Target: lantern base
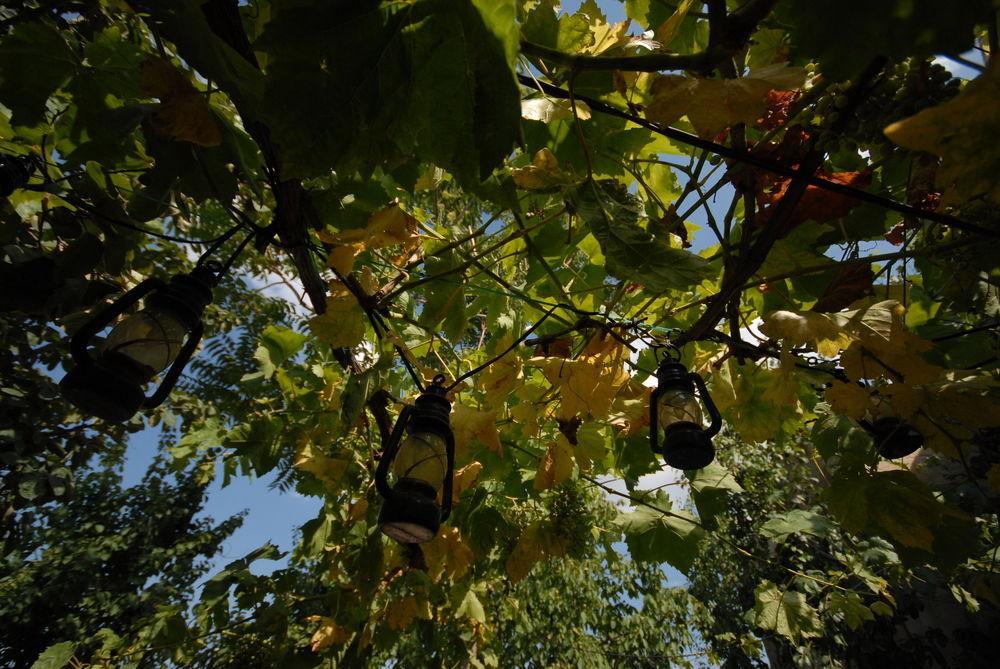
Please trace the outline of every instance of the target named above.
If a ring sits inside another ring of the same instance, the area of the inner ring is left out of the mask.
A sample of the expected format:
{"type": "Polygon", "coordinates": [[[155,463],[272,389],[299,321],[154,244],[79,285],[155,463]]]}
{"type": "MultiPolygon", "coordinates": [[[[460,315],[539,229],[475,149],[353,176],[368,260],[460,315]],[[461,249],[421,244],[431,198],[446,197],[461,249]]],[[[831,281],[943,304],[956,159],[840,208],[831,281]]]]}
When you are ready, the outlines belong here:
{"type": "Polygon", "coordinates": [[[924,439],[921,433],[911,426],[897,418],[889,417],[876,420],[870,427],[870,432],[873,436],[878,454],[884,459],[896,459],[908,456],[922,447],[924,443],[924,439]]]}
{"type": "Polygon", "coordinates": [[[83,412],[111,422],[125,422],[137,413],[146,399],[142,387],[138,385],[130,378],[99,362],[90,362],[85,364],[80,364],[68,371],[59,384],[64,397],[83,412]]]}
{"type": "Polygon", "coordinates": [[[683,470],[693,470],[705,467],[713,462],[715,453],[711,438],[704,429],[693,423],[676,423],[665,431],[662,450],[665,461],[669,466],[683,470]]]}
{"type": "Polygon", "coordinates": [[[390,498],[385,500],[380,511],[378,523],[382,532],[391,538],[401,543],[422,543],[434,539],[440,526],[441,513],[436,501],[436,494],[433,487],[423,482],[410,479],[401,479],[397,483],[390,498]]]}

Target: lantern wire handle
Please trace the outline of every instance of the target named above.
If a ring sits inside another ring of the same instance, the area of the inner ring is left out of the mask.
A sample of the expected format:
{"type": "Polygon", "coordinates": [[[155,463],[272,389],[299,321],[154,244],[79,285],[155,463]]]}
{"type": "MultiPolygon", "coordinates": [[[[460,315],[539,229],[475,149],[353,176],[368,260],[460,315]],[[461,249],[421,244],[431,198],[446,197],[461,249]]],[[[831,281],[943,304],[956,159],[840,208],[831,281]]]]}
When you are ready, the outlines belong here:
{"type": "Polygon", "coordinates": [[[673,362],[678,362],[681,358],[681,350],[672,342],[668,342],[653,347],[654,358],[658,365],[662,364],[665,360],[669,360],[673,362]]]}

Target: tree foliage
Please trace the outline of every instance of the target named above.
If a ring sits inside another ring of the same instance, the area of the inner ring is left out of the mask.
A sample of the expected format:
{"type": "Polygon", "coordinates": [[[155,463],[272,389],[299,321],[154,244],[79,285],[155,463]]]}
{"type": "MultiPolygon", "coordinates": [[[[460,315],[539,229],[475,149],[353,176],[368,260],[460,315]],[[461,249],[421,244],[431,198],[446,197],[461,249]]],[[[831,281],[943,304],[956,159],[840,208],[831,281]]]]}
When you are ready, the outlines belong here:
{"type": "MultiPolygon", "coordinates": [[[[278,474],[278,485],[323,500],[321,512],[301,528],[292,567],[262,577],[249,568],[269,547],[233,563],[207,584],[191,614],[155,617],[142,630],[107,644],[93,637],[48,649],[44,661],[115,665],[171,655],[177,663],[241,657],[230,636],[281,666],[368,665],[423,656],[432,664],[497,666],[506,651],[525,663],[583,663],[597,645],[628,647],[610,666],[683,655],[700,642],[707,658],[732,664],[857,663],[852,634],[879,649],[908,625],[908,603],[948,598],[979,626],[995,619],[998,473],[997,286],[996,2],[775,2],[584,2],[570,13],[553,0],[282,1],[25,1],[0,4],[0,152],[31,158],[32,178],[15,184],[0,210],[4,325],[3,475],[5,551],[21,550],[31,532],[30,508],[64,500],[76,470],[142,426],[161,426],[171,462],[208,478],[278,474]],[[59,341],[114,296],[146,278],[188,271],[200,254],[235,261],[205,316],[207,340],[166,404],[118,427],[90,421],[55,396],[68,348],[59,341]],[[420,546],[396,546],[378,532],[374,472],[392,422],[423,381],[441,373],[450,385],[456,446],[456,509],[435,540],[420,546]],[[662,469],[649,449],[649,378],[668,342],[705,381],[727,427],[719,462],[673,482],[685,495],[645,492],[639,479],[662,469]],[[871,425],[891,417],[919,431],[925,447],[901,462],[880,460],[871,425]],[[696,611],[692,628],[659,637],[647,626],[658,615],[682,625],[685,611],[696,611]],[[678,568],[691,582],[686,593],[664,590],[660,565],[678,568]],[[567,620],[551,639],[527,610],[567,620]],[[616,589],[644,603],[634,624],[616,589]],[[954,77],[934,56],[965,63],[969,77],[954,77]],[[595,492],[621,504],[596,512],[595,492]]],[[[985,657],[983,636],[915,644],[919,662],[985,657]]]]}

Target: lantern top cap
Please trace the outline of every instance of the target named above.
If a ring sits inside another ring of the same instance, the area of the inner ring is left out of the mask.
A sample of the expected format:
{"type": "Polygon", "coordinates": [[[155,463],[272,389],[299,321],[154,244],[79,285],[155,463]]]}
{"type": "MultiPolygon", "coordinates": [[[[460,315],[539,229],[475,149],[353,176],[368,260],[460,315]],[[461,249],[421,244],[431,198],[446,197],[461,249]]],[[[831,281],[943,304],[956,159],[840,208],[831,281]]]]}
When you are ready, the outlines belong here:
{"type": "Polygon", "coordinates": [[[656,371],[657,384],[662,387],[683,384],[685,388],[691,383],[689,372],[685,365],[678,360],[672,359],[666,359],[661,362],[656,371]]]}
{"type": "Polygon", "coordinates": [[[445,397],[447,393],[447,389],[445,385],[445,376],[439,373],[434,376],[430,384],[424,388],[423,392],[424,394],[437,395],[443,397],[445,397]]]}

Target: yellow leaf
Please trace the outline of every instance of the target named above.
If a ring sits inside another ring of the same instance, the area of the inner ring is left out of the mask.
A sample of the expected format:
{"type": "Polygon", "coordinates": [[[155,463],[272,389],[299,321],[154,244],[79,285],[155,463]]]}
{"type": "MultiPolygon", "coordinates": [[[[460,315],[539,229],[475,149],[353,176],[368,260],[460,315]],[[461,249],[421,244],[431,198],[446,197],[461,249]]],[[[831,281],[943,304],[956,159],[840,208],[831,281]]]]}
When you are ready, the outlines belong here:
{"type": "Polygon", "coordinates": [[[620,364],[610,364],[606,361],[585,359],[537,358],[531,358],[530,363],[540,369],[551,384],[560,390],[560,418],[568,420],[578,415],[584,417],[606,415],[617,392],[630,378],[620,364]]]}
{"type": "Polygon", "coordinates": [[[731,359],[713,372],[711,393],[713,399],[729,424],[746,440],[756,442],[772,439],[786,421],[798,415],[796,405],[778,405],[768,400],[767,395],[779,373],[750,363],[742,365],[731,359]]]}
{"type": "Polygon", "coordinates": [[[663,22],[655,31],[655,39],[665,47],[669,45],[692,5],[695,0],[681,0],[674,13],[663,22]]]}
{"type": "Polygon", "coordinates": [[[798,402],[799,383],[796,375],[795,356],[788,350],[783,350],[780,359],[781,364],[777,370],[771,370],[769,385],[763,396],[765,400],[780,406],[785,405],[796,406],[798,402]]]}
{"type": "Polygon", "coordinates": [[[533,437],[538,435],[540,429],[539,420],[539,409],[534,403],[527,401],[523,401],[510,409],[510,416],[526,437],[533,437]]]}
{"type": "Polygon", "coordinates": [[[825,399],[836,412],[856,420],[860,420],[870,408],[870,396],[867,390],[855,383],[847,383],[835,380],[827,390],[825,394],[825,399]]]}
{"type": "Polygon", "coordinates": [[[964,371],[949,372],[944,380],[926,388],[931,398],[928,402],[928,412],[941,423],[950,426],[946,429],[962,438],[970,438],[975,430],[1000,427],[1000,384],[993,375],[964,371]]]}
{"type": "Polygon", "coordinates": [[[888,126],[884,132],[891,141],[912,150],[928,152],[942,158],[942,163],[936,175],[937,186],[944,190],[942,204],[953,204],[984,196],[1000,204],[1000,146],[996,140],[1000,135],[1000,67],[994,62],[981,76],[969,83],[957,97],[888,126]]]}
{"type": "Polygon", "coordinates": [[[473,439],[477,439],[490,450],[498,454],[502,452],[502,448],[496,426],[496,411],[480,411],[461,405],[454,405],[451,416],[451,425],[454,433],[457,453],[464,453],[473,439]]]}
{"type": "Polygon", "coordinates": [[[886,396],[892,409],[892,414],[897,417],[906,419],[914,415],[923,405],[925,401],[924,391],[918,387],[901,383],[894,383],[879,389],[879,393],[886,396]]]}
{"type": "Polygon", "coordinates": [[[793,346],[812,344],[820,355],[833,357],[842,349],[850,344],[851,339],[838,324],[825,314],[813,312],[802,312],[779,310],[765,316],[760,330],[771,339],[780,339],[793,346]]]}
{"type": "Polygon", "coordinates": [[[841,357],[841,363],[849,377],[855,380],[883,378],[898,381],[901,375],[908,384],[925,384],[935,381],[943,370],[924,359],[922,354],[934,347],[931,343],[908,331],[903,321],[905,309],[894,301],[884,301],[854,312],[833,315],[857,340],[846,349],[841,357]]]}
{"type": "MultiPolygon", "coordinates": [[[[569,120],[574,118],[572,105],[569,100],[545,98],[522,99],[521,108],[522,118],[549,123],[560,120],[569,120]]],[[[593,116],[588,104],[581,102],[576,102],[576,116],[581,120],[588,120],[593,116]]]]}
{"type": "Polygon", "coordinates": [[[311,318],[309,322],[310,328],[316,338],[335,348],[355,346],[361,342],[365,333],[364,315],[356,300],[340,282],[332,282],[331,287],[331,293],[327,298],[326,313],[311,318]]]}
{"type": "Polygon", "coordinates": [[[315,615],[311,615],[305,619],[309,622],[319,622],[320,626],[312,636],[310,642],[312,652],[318,652],[327,648],[333,645],[341,645],[346,643],[351,638],[352,634],[350,631],[337,625],[333,618],[315,615]]]}
{"type": "Polygon", "coordinates": [[[420,545],[428,568],[427,572],[430,578],[435,582],[440,580],[442,576],[446,576],[453,581],[459,579],[467,573],[475,557],[473,552],[463,541],[461,534],[456,527],[443,527],[433,540],[420,545]]]}
{"type": "Polygon", "coordinates": [[[542,148],[535,154],[531,165],[521,168],[511,168],[511,176],[518,187],[529,190],[544,190],[573,183],[576,179],[573,175],[561,169],[555,156],[548,148],[542,148]]]}
{"type": "Polygon", "coordinates": [[[348,520],[352,522],[356,522],[362,519],[366,516],[369,506],[368,499],[362,498],[357,501],[350,504],[348,510],[348,520]]]}
{"type": "Polygon", "coordinates": [[[492,364],[477,378],[476,382],[485,393],[485,402],[487,406],[496,407],[506,403],[509,395],[516,385],[521,377],[523,364],[520,358],[513,356],[507,356],[492,364]]]}
{"type": "Polygon", "coordinates": [[[573,469],[573,453],[572,448],[564,435],[560,434],[555,442],[549,445],[545,454],[540,461],[534,481],[534,490],[539,491],[548,490],[561,484],[571,476],[573,469]]]}
{"type": "Polygon", "coordinates": [[[297,451],[293,465],[299,469],[310,473],[329,487],[337,486],[346,470],[349,461],[330,457],[322,453],[310,441],[306,441],[297,451]]]}
{"type": "Polygon", "coordinates": [[[770,90],[789,90],[801,87],[805,80],[805,73],[801,69],[782,66],[776,67],[771,66],[757,71],[747,78],[731,79],[712,79],[694,78],[675,75],[661,75],[654,80],[650,90],[652,99],[645,109],[646,118],[667,125],[673,124],[683,116],[687,116],[695,130],[703,137],[713,137],[735,123],[754,123],[767,110],[766,97],[770,90]]]}
{"type": "Polygon", "coordinates": [[[345,276],[353,271],[354,263],[356,256],[365,249],[363,244],[348,244],[335,246],[330,252],[327,259],[327,265],[337,271],[341,276],[345,276]]]}
{"type": "Polygon", "coordinates": [[[386,621],[390,629],[398,631],[408,628],[416,618],[428,620],[432,618],[429,602],[425,599],[418,600],[415,596],[407,596],[389,603],[386,609],[386,621]]]}
{"type": "Polygon", "coordinates": [[[363,228],[345,230],[334,234],[323,231],[318,235],[324,242],[334,246],[328,257],[328,265],[344,275],[349,274],[353,267],[355,257],[363,251],[397,245],[403,245],[405,255],[418,246],[417,220],[395,204],[373,213],[363,228]]]}
{"type": "Polygon", "coordinates": [[[479,474],[483,467],[482,463],[475,461],[454,472],[453,483],[453,501],[459,500],[462,493],[472,488],[476,484],[479,474]]]}
{"type": "Polygon", "coordinates": [[[141,65],[140,84],[143,95],[160,98],[160,103],[150,118],[153,130],[158,135],[167,139],[185,141],[205,147],[219,146],[222,140],[220,127],[209,105],[207,96],[197,89],[183,72],[159,57],[149,56],[141,65]]]}
{"type": "Polygon", "coordinates": [[[558,537],[550,526],[537,521],[524,530],[508,558],[505,565],[508,576],[516,583],[524,578],[536,563],[548,557],[557,557],[565,554],[565,543],[558,537]]]}

